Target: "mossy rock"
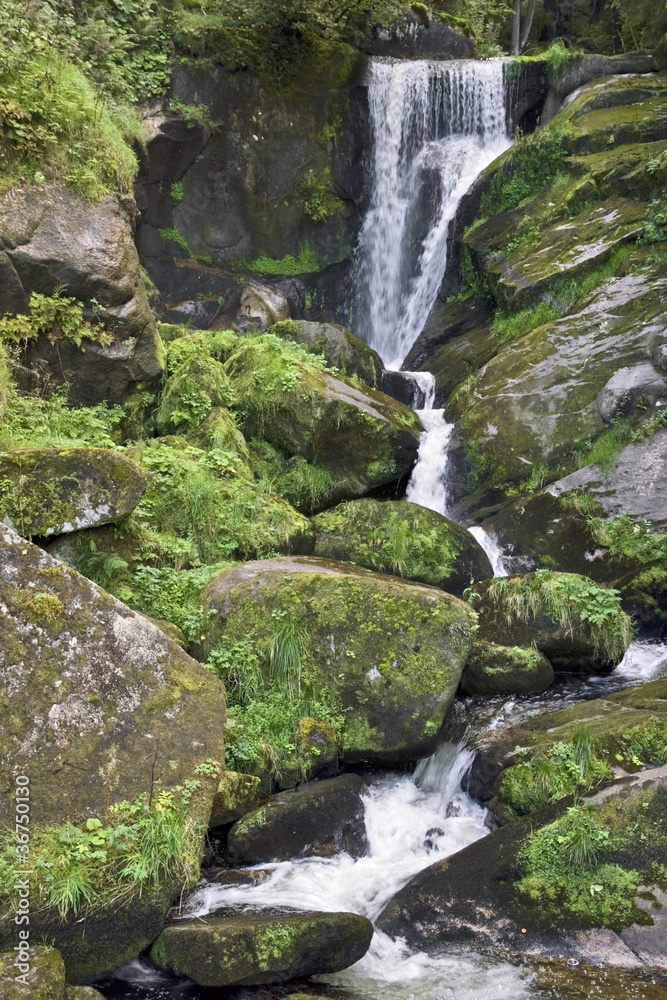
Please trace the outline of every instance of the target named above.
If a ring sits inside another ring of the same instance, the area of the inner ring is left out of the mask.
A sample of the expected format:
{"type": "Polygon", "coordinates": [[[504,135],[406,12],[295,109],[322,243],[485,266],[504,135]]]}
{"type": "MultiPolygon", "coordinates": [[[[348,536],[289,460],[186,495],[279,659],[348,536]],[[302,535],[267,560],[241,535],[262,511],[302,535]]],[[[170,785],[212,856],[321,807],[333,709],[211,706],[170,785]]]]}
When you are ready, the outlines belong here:
{"type": "Polygon", "coordinates": [[[333,501],[354,498],[378,486],[398,480],[410,470],[415,460],[422,428],[416,415],[403,405],[380,392],[363,385],[356,386],[330,373],[320,361],[299,347],[270,334],[244,340],[224,366],[235,390],[235,406],[245,414],[243,427],[246,437],[264,438],[287,458],[298,457],[325,470],[334,482],[333,501]]]}
{"type": "Polygon", "coordinates": [[[104,1000],[103,994],[92,987],[84,986],[67,986],[65,1000],[104,1000]]]}
{"type": "Polygon", "coordinates": [[[342,504],[313,518],[315,533],[314,555],[318,557],[351,562],[379,572],[392,574],[438,587],[460,596],[473,579],[485,579],[491,574],[491,567],[487,556],[472,535],[459,525],[436,512],[406,501],[378,501],[370,499],[361,499],[342,504]]]}
{"type": "MultiPolygon", "coordinates": [[[[24,955],[15,950],[0,951],[0,996],[5,1000],[69,1000],[66,994],[65,967],[62,956],[56,949],[42,946],[31,946],[29,950],[29,962],[22,961],[24,955]],[[24,977],[23,981],[17,981],[17,977],[24,977]]],[[[14,941],[7,943],[7,947],[13,949],[18,943],[18,929],[15,928],[14,941]]]]}
{"type": "Polygon", "coordinates": [[[181,975],[186,975],[202,986],[250,985],[286,981],[294,978],[340,971],[358,961],[368,951],[374,928],[368,919],[357,914],[261,909],[253,913],[229,907],[214,911],[206,920],[181,920],[165,929],[154,944],[149,956],[159,967],[181,975]]]}
{"type": "Polygon", "coordinates": [[[218,612],[220,624],[229,640],[254,640],[258,649],[266,648],[278,622],[287,616],[298,623],[308,642],[308,656],[303,668],[302,685],[311,685],[314,691],[325,691],[330,699],[339,701],[345,718],[341,752],[344,762],[397,763],[416,759],[432,751],[437,734],[451,704],[471,645],[474,616],[469,606],[440,590],[328,560],[300,557],[280,558],[240,565],[215,577],[201,595],[205,605],[218,612]]]}
{"type": "Polygon", "coordinates": [[[213,800],[209,823],[210,827],[222,826],[237,821],[247,813],[257,809],[261,796],[261,783],[259,778],[255,776],[226,770],[222,775],[213,800]]]}
{"type": "Polygon", "coordinates": [[[547,658],[556,670],[591,672],[607,672],[621,661],[632,638],[632,624],[622,609],[617,595],[581,576],[542,570],[535,573],[482,582],[473,587],[470,600],[479,613],[478,639],[487,642],[496,642],[500,645],[527,648],[533,645],[547,658]]]}
{"type": "Polygon", "coordinates": [[[233,391],[221,363],[213,358],[204,356],[191,358],[180,365],[174,373],[167,379],[155,417],[157,429],[160,434],[180,433],[191,430],[199,426],[212,408],[226,407],[231,401],[233,391]]]}
{"type": "Polygon", "coordinates": [[[338,771],[339,740],[335,728],[327,721],[310,717],[303,717],[299,720],[296,737],[296,747],[298,756],[301,761],[308,762],[308,771],[310,778],[329,778],[335,776],[338,771]]]}
{"type": "MultiPolygon", "coordinates": [[[[6,824],[13,815],[13,774],[29,774],[32,811],[35,824],[83,823],[116,801],[135,800],[159,780],[166,789],[195,778],[197,767],[208,759],[224,760],[225,693],[222,684],[151,623],[66,566],[3,526],[0,535],[0,599],[6,609],[0,624],[0,656],[11,683],[6,682],[0,700],[1,729],[0,754],[6,778],[0,790],[0,814],[6,824]]],[[[158,932],[171,901],[183,886],[182,878],[120,905],[94,907],[83,921],[76,914],[63,923],[59,914],[43,908],[31,914],[31,933],[53,939],[62,952],[70,982],[87,982],[134,958],[158,932]]],[[[193,819],[207,823],[215,788],[213,782],[203,777],[189,807],[193,819]]],[[[15,928],[9,914],[0,923],[0,943],[13,947],[15,928]]]]}
{"type": "Polygon", "coordinates": [[[4,523],[19,530],[24,536],[51,535],[71,532],[115,521],[133,511],[145,491],[147,479],[142,470],[125,456],[104,448],[45,448],[41,449],[14,449],[0,453],[0,514],[4,523]]]}
{"type": "Polygon", "coordinates": [[[488,642],[481,641],[474,644],[461,678],[460,690],[463,694],[489,697],[506,694],[520,695],[527,694],[539,694],[553,683],[554,677],[553,667],[547,658],[537,650],[503,646],[488,642]]]}
{"type": "Polygon", "coordinates": [[[369,791],[363,779],[354,774],[347,774],[332,779],[309,782],[294,790],[284,791],[265,800],[259,809],[247,814],[232,827],[229,833],[227,848],[232,865],[254,865],[259,863],[286,861],[299,857],[333,857],[343,851],[353,857],[362,857],[368,848],[364,819],[364,796],[369,791]]]}
{"type": "Polygon", "coordinates": [[[565,148],[572,153],[597,153],[608,149],[610,145],[619,146],[630,143],[653,142],[667,138],[667,112],[665,108],[665,98],[667,94],[667,82],[659,77],[630,76],[624,79],[607,79],[602,88],[597,80],[583,88],[580,94],[568,106],[562,117],[568,121],[569,129],[564,141],[565,148]]]}
{"type": "Polygon", "coordinates": [[[294,340],[313,353],[323,355],[330,366],[337,369],[344,375],[360,379],[372,388],[380,388],[383,368],[382,360],[375,351],[343,326],[326,323],[316,323],[303,320],[289,320],[271,328],[271,332],[279,336],[294,340]]]}

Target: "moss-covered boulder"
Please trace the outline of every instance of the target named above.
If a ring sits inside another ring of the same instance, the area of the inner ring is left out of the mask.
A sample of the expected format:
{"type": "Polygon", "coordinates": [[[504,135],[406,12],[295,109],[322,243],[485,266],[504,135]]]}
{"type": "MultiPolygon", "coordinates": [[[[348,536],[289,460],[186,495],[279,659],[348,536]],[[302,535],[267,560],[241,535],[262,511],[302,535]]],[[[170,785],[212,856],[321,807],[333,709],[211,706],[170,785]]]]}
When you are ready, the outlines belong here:
{"type": "Polygon", "coordinates": [[[231,907],[219,909],[203,920],[181,920],[165,929],[152,947],[150,957],[160,967],[188,977],[203,986],[249,985],[286,981],[294,978],[339,971],[357,962],[368,951],[374,928],[368,919],[357,914],[261,909],[252,913],[231,907]]]}
{"type": "Polygon", "coordinates": [[[621,661],[632,638],[632,625],[627,615],[621,610],[618,592],[598,585],[586,577],[543,570],[531,574],[501,578],[476,584],[471,592],[471,602],[479,611],[479,628],[478,639],[507,646],[529,647],[534,644],[558,670],[593,672],[608,671],[621,661]]]}
{"type": "Polygon", "coordinates": [[[103,448],[45,448],[41,449],[15,449],[0,453],[0,516],[5,524],[15,528],[25,536],[67,533],[115,521],[134,510],[145,491],[147,478],[137,465],[121,454],[103,448]]]}
{"type": "Polygon", "coordinates": [[[167,381],[155,417],[157,428],[160,434],[180,433],[198,427],[209,414],[211,408],[227,407],[232,397],[231,387],[221,364],[212,357],[193,357],[180,365],[167,381]]]}
{"type": "Polygon", "coordinates": [[[294,858],[315,856],[328,857],[344,852],[354,857],[362,856],[367,848],[364,820],[364,795],[368,790],[364,781],[355,774],[347,774],[333,779],[311,782],[294,790],[282,792],[267,799],[260,808],[246,815],[231,828],[228,840],[228,852],[232,864],[237,865],[284,861],[294,858]]]}
{"type": "Polygon", "coordinates": [[[349,377],[356,376],[372,388],[381,388],[383,366],[381,358],[375,351],[343,326],[327,323],[316,323],[303,320],[290,320],[272,327],[271,332],[302,344],[310,352],[324,356],[329,365],[349,377]]]}
{"type": "Polygon", "coordinates": [[[235,822],[248,813],[253,811],[258,807],[261,796],[260,780],[256,776],[230,771],[226,771],[221,775],[220,782],[214,796],[209,821],[209,827],[217,827],[235,822]]]}
{"type": "Polygon", "coordinates": [[[18,938],[19,928],[16,932],[16,941],[12,949],[0,953],[0,996],[5,1000],[66,1000],[65,967],[62,957],[56,949],[42,946],[21,947],[22,943],[18,938]]]}
{"type": "Polygon", "coordinates": [[[493,696],[507,694],[534,694],[543,692],[554,680],[553,667],[547,658],[537,650],[503,646],[490,642],[481,641],[474,644],[461,678],[460,690],[463,694],[478,696],[493,696]]]}
{"type": "Polygon", "coordinates": [[[296,738],[297,752],[301,759],[310,763],[308,769],[310,778],[329,778],[335,776],[339,769],[338,755],[339,751],[339,744],[338,735],[334,727],[330,722],[307,716],[299,719],[296,738]]]}
{"type": "Polygon", "coordinates": [[[436,586],[460,596],[471,580],[488,578],[491,574],[491,566],[485,552],[471,534],[459,525],[436,512],[406,501],[378,501],[367,498],[345,503],[318,515],[312,519],[315,530],[315,556],[354,563],[379,572],[388,573],[436,586]]]}
{"type": "Polygon", "coordinates": [[[246,437],[262,437],[288,458],[299,457],[322,468],[331,480],[329,503],[358,496],[376,487],[399,479],[409,471],[415,459],[422,428],[416,415],[402,404],[375,390],[343,380],[327,370],[325,362],[308,353],[300,346],[270,334],[244,340],[224,366],[234,386],[236,407],[244,414],[243,427],[246,437]]]}
{"type": "Polygon", "coordinates": [[[274,690],[279,683],[288,695],[285,678],[272,680],[270,651],[291,650],[291,683],[319,698],[326,697],[343,715],[341,758],[346,762],[396,762],[413,760],[433,750],[436,735],[450,707],[471,644],[474,616],[469,606],[440,590],[328,560],[302,557],[282,558],[249,563],[223,572],[212,580],[201,596],[207,607],[217,612],[225,643],[250,642],[266,672],[265,683],[274,690]]]}
{"type": "MultiPolygon", "coordinates": [[[[224,760],[224,686],[154,625],[5,526],[0,533],[0,599],[5,610],[0,625],[0,656],[2,676],[0,755],[5,778],[0,791],[0,815],[7,824],[13,815],[14,775],[28,775],[33,822],[32,847],[37,853],[46,824],[55,831],[68,822],[85,826],[88,818],[106,822],[109,807],[124,800],[134,801],[156,788],[167,790],[197,780],[189,808],[192,823],[207,823],[216,783],[196,769],[208,760],[224,760]]],[[[75,905],[64,922],[57,911],[36,903],[50,890],[48,879],[36,890],[35,911],[31,916],[31,934],[52,937],[63,954],[70,982],[89,981],[134,958],[155,936],[172,900],[187,879],[174,870],[157,889],[145,885],[141,898],[126,887],[117,899],[99,898],[83,920],[75,905]]],[[[0,943],[12,947],[15,928],[10,914],[0,921],[0,943]]]]}

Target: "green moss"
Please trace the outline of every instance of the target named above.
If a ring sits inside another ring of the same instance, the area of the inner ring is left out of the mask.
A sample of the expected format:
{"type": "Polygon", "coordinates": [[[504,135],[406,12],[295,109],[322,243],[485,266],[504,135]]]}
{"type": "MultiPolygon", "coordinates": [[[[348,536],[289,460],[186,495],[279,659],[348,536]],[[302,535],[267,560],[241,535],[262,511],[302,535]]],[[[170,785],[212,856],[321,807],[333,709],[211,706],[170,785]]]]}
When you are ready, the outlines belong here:
{"type": "MultiPolygon", "coordinates": [[[[314,248],[308,244],[304,244],[300,249],[297,257],[288,254],[279,259],[270,257],[265,254],[261,254],[252,261],[246,263],[245,266],[251,271],[267,274],[282,275],[294,275],[317,272],[320,268],[314,248]]],[[[311,210],[315,211],[315,201],[311,210]]]]}
{"type": "Polygon", "coordinates": [[[481,201],[479,223],[484,219],[496,214],[505,209],[518,207],[545,190],[559,173],[565,152],[562,141],[566,125],[559,119],[555,119],[552,123],[536,130],[532,135],[518,137],[512,149],[506,154],[501,167],[495,169],[491,182],[481,201]]]}

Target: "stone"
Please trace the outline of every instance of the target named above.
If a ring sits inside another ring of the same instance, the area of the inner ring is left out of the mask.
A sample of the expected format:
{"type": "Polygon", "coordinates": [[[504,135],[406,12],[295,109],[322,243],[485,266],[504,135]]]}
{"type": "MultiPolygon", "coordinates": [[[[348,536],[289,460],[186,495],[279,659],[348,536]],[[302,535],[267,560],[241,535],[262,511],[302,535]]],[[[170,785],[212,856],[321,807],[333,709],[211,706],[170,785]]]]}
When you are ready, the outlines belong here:
{"type": "Polygon", "coordinates": [[[15,963],[23,956],[13,949],[18,943],[18,928],[15,927],[14,941],[7,943],[9,950],[0,953],[0,996],[5,1000],[70,1000],[66,993],[65,974],[65,967],[61,954],[54,948],[32,945],[29,949],[29,961],[25,964],[29,970],[26,977],[28,985],[17,981],[18,976],[25,975],[26,969],[17,968],[15,963]]]}
{"type": "Polygon", "coordinates": [[[247,813],[251,812],[258,807],[261,797],[261,780],[255,776],[226,770],[221,776],[219,784],[213,799],[209,825],[212,828],[235,822],[247,813]]]}
{"type": "Polygon", "coordinates": [[[479,641],[474,644],[461,678],[460,687],[461,693],[474,696],[491,697],[505,694],[512,695],[539,694],[552,684],[554,679],[553,667],[547,658],[537,650],[502,646],[486,641],[479,641]]]}
{"type": "Polygon", "coordinates": [[[618,370],[608,381],[597,398],[598,409],[603,420],[610,424],[616,417],[634,414],[638,408],[645,409],[655,407],[658,402],[667,401],[667,380],[648,363],[618,370]]]}
{"type": "MultiPolygon", "coordinates": [[[[362,50],[373,56],[390,56],[396,58],[427,58],[450,59],[473,58],[475,51],[474,40],[460,33],[445,20],[431,14],[424,15],[414,9],[396,19],[391,27],[379,26],[375,27],[370,38],[366,38],[362,43],[362,50]]],[[[460,18],[451,18],[452,22],[462,29],[468,26],[460,18]]]]}
{"type": "Polygon", "coordinates": [[[236,444],[243,448],[245,443],[232,418],[223,408],[230,404],[232,396],[232,389],[223,367],[219,362],[212,358],[191,358],[179,366],[167,381],[162,391],[160,404],[155,415],[156,426],[160,435],[195,431],[199,439],[208,443],[216,431],[220,445],[228,438],[232,447],[223,450],[237,450],[236,444]],[[233,426],[222,429],[218,426],[226,415],[233,426]]]}
{"type": "Polygon", "coordinates": [[[13,449],[0,453],[0,511],[4,524],[14,527],[26,536],[47,536],[72,532],[113,522],[132,512],[145,492],[147,481],[145,473],[124,455],[104,448],[53,448],[13,449]]]}
{"type": "Polygon", "coordinates": [[[649,437],[629,444],[620,453],[612,469],[605,473],[597,466],[587,466],[552,484],[548,489],[555,497],[575,490],[585,490],[598,502],[604,514],[609,517],[628,512],[634,520],[647,520],[655,530],[665,530],[667,526],[667,429],[662,429],[649,437]]]}
{"type": "Polygon", "coordinates": [[[92,987],[84,986],[77,987],[66,987],[66,993],[65,1000],[104,1000],[103,994],[92,987]]]}
{"type": "Polygon", "coordinates": [[[359,858],[368,850],[364,822],[364,796],[368,791],[365,782],[355,774],[346,774],[339,777],[311,782],[294,790],[285,791],[270,797],[256,811],[248,813],[231,828],[228,839],[228,853],[232,865],[285,861],[300,857],[332,857],[342,852],[359,858]]]}
{"type": "MultiPolygon", "coordinates": [[[[235,392],[235,407],[244,413],[243,430],[246,438],[261,437],[288,458],[304,459],[322,469],[329,483],[323,491],[323,506],[358,496],[376,487],[398,480],[410,470],[416,457],[422,428],[418,418],[411,410],[387,396],[363,384],[355,385],[330,373],[303,351],[302,358],[285,350],[278,339],[269,337],[241,340],[237,350],[225,365],[235,392]]],[[[293,497],[279,486],[280,490],[294,503],[293,497]]]]}
{"type": "Polygon", "coordinates": [[[132,230],[136,206],[131,196],[109,195],[97,204],[90,203],[58,183],[16,189],[0,208],[0,244],[12,269],[14,294],[2,304],[5,312],[25,312],[31,291],[51,295],[57,286],[64,286],[67,294],[84,303],[84,318],[90,322],[100,321],[116,334],[114,342],[106,347],[91,342],[84,352],[61,336],[53,345],[43,334],[23,352],[23,366],[30,371],[26,377],[29,384],[67,385],[69,401],[77,405],[94,405],[103,401],[112,404],[126,400],[133,392],[157,389],[164,367],[163,350],[144,288],[132,230]],[[93,312],[92,299],[99,303],[99,312],[93,312]]]}
{"type": "Polygon", "coordinates": [[[632,638],[632,627],[629,617],[621,610],[618,598],[611,593],[606,599],[606,590],[585,577],[542,570],[538,573],[503,578],[493,581],[484,581],[472,587],[469,599],[479,613],[479,630],[476,639],[505,646],[534,647],[548,659],[555,670],[591,673],[607,673],[621,661],[632,638]],[[594,619],[600,615],[603,606],[607,608],[601,625],[590,624],[589,615],[594,619]]]}
{"type": "Polygon", "coordinates": [[[291,311],[288,298],[280,289],[253,280],[248,282],[242,289],[237,311],[229,323],[230,327],[239,332],[266,331],[275,324],[289,319],[291,311]]]}
{"type": "MultiPolygon", "coordinates": [[[[0,790],[0,815],[6,824],[13,814],[13,775],[29,775],[34,837],[46,817],[50,826],[97,817],[113,802],[136,799],[159,780],[166,789],[196,777],[196,767],[210,759],[224,761],[225,698],[223,685],[156,627],[68,567],[2,525],[0,529],[0,600],[6,609],[0,625],[2,739],[0,753],[5,779],[0,790]],[[108,767],[113,767],[114,783],[104,782],[108,767]]],[[[82,919],[71,916],[65,921],[46,907],[31,913],[31,935],[52,939],[63,955],[70,983],[89,982],[134,958],[153,940],[184,880],[175,878],[113,907],[97,907],[82,919]]],[[[216,785],[204,776],[190,807],[194,818],[207,822],[216,785]]],[[[0,921],[0,945],[13,946],[15,928],[8,915],[0,921]]]]}
{"type": "Polygon", "coordinates": [[[330,778],[335,776],[339,769],[339,740],[335,729],[329,722],[311,717],[302,717],[299,721],[296,735],[297,753],[310,778],[330,778]]]}
{"type": "Polygon", "coordinates": [[[653,54],[654,62],[658,71],[664,72],[667,68],[667,33],[662,36],[662,37],[653,54]]]}
{"type": "Polygon", "coordinates": [[[383,370],[382,375],[381,387],[383,392],[399,401],[414,410],[423,409],[426,399],[426,392],[417,379],[411,372],[406,372],[383,370]]]}
{"type": "Polygon", "coordinates": [[[250,912],[229,907],[220,909],[207,916],[206,920],[181,920],[165,928],[151,949],[150,957],[160,968],[189,977],[202,986],[251,985],[285,981],[296,978],[339,971],[357,962],[368,950],[373,932],[371,921],[357,914],[265,909],[250,912]]]}
{"type": "Polygon", "coordinates": [[[479,544],[468,531],[439,513],[406,501],[377,501],[369,498],[346,502],[311,519],[315,529],[315,557],[348,561],[375,571],[392,574],[431,585],[460,596],[473,579],[483,579],[491,575],[490,561],[479,544]]]}
{"type": "Polygon", "coordinates": [[[330,698],[339,699],[345,719],[340,754],[347,766],[362,763],[388,764],[417,759],[433,751],[437,733],[451,705],[471,645],[473,617],[468,605],[437,589],[329,560],[304,557],[285,557],[248,563],[225,571],[213,579],[201,595],[203,606],[217,611],[220,624],[229,638],[252,636],[259,645],[270,638],[273,612],[297,615],[308,638],[307,682],[330,698]]]}
{"type": "Polygon", "coordinates": [[[292,320],[286,323],[276,325],[271,332],[302,344],[308,350],[325,357],[329,366],[336,368],[345,376],[359,378],[369,386],[386,392],[383,381],[382,362],[378,354],[343,326],[329,323],[316,323],[304,320],[292,320]]]}

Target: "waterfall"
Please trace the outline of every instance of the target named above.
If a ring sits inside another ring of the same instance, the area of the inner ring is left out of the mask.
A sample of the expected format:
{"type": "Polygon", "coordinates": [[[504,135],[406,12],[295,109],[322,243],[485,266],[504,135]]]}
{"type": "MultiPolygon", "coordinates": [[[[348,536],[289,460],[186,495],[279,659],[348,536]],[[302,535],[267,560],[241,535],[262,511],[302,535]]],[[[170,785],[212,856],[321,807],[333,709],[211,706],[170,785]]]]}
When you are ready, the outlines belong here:
{"type": "MultiPolygon", "coordinates": [[[[371,170],[372,196],[358,245],[357,331],[380,355],[388,368],[398,369],[423,328],[435,300],[446,268],[448,230],[461,200],[477,175],[510,145],[507,126],[503,60],[453,62],[373,60],[369,73],[369,103],[373,143],[371,170]]],[[[443,409],[433,409],[435,383],[432,373],[411,373],[426,391],[425,407],[418,412],[425,430],[405,499],[446,515],[448,450],[453,425],[446,422],[443,409]]],[[[495,575],[507,575],[498,546],[479,526],[472,532],[489,556],[495,575]]]]}
{"type": "Polygon", "coordinates": [[[508,146],[503,60],[453,62],[373,60],[369,72],[369,104],[372,137],[371,198],[357,250],[358,268],[356,332],[379,353],[387,367],[397,369],[423,327],[436,298],[446,265],[448,229],[461,199],[476,176],[508,146]]]}

